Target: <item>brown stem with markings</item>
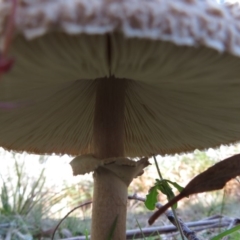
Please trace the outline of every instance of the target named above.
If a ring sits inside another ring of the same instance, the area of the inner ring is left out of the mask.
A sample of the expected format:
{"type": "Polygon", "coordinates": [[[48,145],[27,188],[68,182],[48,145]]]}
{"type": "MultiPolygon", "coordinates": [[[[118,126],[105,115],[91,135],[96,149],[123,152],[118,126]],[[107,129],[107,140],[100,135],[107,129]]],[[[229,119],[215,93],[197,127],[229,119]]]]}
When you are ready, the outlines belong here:
{"type": "MultiPolygon", "coordinates": [[[[123,79],[117,79],[113,77],[108,77],[110,78],[97,79],[97,85],[93,135],[93,152],[96,157],[101,159],[115,157],[124,157],[124,116],[125,96],[125,92],[127,85],[127,80],[123,79]]],[[[93,208],[91,234],[91,240],[107,240],[111,231],[114,228],[114,232],[112,240],[121,240],[126,239],[126,220],[127,198],[127,190],[128,186],[122,180],[109,170],[99,167],[94,173],[94,185],[93,208]],[[117,218],[116,226],[114,227],[113,226],[117,218]]]]}

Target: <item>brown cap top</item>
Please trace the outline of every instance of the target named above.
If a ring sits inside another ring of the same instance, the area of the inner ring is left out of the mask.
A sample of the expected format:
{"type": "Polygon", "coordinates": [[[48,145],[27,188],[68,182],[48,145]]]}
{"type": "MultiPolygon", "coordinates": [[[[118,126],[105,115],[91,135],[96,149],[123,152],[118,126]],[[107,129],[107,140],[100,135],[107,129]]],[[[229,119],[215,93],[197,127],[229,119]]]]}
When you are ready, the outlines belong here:
{"type": "MultiPolygon", "coordinates": [[[[126,90],[125,111],[125,154],[130,157],[145,156],[152,154],[170,154],[232,143],[240,140],[240,58],[240,29],[239,24],[240,10],[237,5],[222,6],[212,1],[186,0],[105,0],[25,0],[17,10],[16,25],[17,33],[12,44],[11,55],[15,57],[16,63],[12,71],[4,76],[0,84],[0,102],[4,107],[0,108],[0,145],[7,149],[40,153],[53,153],[78,155],[88,153],[92,143],[93,119],[96,84],[95,79],[113,75],[117,78],[130,79],[126,90]]],[[[3,25],[9,5],[5,1],[0,3],[0,21],[3,25]]]]}
{"type": "MultiPolygon", "coordinates": [[[[240,47],[239,20],[240,16],[238,4],[222,6],[211,0],[207,1],[189,0],[105,0],[19,0],[20,4],[16,18],[16,29],[27,38],[30,39],[41,36],[48,32],[62,31],[68,34],[78,34],[82,33],[91,34],[102,34],[114,31],[119,31],[128,37],[137,37],[170,41],[178,45],[202,45],[213,48],[219,51],[227,51],[235,55],[240,55],[240,47]]],[[[0,23],[5,18],[10,7],[11,1],[3,0],[0,6],[0,23]]]]}

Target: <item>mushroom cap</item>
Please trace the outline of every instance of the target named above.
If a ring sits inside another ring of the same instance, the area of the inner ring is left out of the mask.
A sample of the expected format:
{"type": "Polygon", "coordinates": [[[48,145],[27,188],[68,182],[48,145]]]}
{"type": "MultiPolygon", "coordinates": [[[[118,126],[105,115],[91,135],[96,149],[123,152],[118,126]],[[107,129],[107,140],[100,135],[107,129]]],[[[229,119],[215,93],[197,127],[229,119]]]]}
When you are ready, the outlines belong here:
{"type": "MultiPolygon", "coordinates": [[[[125,155],[131,157],[148,156],[152,154],[173,154],[233,143],[240,140],[240,29],[239,25],[240,9],[237,5],[219,5],[211,1],[185,0],[70,0],[66,1],[62,0],[22,0],[17,10],[16,21],[16,32],[11,47],[11,54],[17,60],[11,72],[4,75],[0,83],[0,145],[6,149],[32,152],[41,154],[48,153],[78,155],[90,153],[93,135],[93,125],[96,85],[96,79],[112,76],[129,80],[126,91],[124,125],[124,147],[125,155]]],[[[3,1],[0,6],[2,29],[9,9],[9,3],[3,1]]]]}

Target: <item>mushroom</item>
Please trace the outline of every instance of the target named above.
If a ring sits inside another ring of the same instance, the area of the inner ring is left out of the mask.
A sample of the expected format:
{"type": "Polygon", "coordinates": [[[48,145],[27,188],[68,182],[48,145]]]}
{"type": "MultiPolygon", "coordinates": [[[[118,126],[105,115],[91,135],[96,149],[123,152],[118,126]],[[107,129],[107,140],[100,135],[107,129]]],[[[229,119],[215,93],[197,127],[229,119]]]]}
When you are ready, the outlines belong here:
{"type": "MultiPolygon", "coordinates": [[[[148,165],[148,157],[154,154],[172,154],[192,151],[237,142],[240,138],[240,58],[240,31],[238,23],[240,9],[235,5],[221,6],[212,1],[184,0],[55,0],[19,0],[15,18],[15,32],[10,51],[16,60],[14,68],[8,73],[4,75],[0,83],[0,102],[16,107],[0,108],[0,144],[4,149],[42,154],[67,154],[76,156],[71,164],[75,175],[94,171],[94,190],[91,240],[106,239],[113,230],[112,240],[125,239],[127,195],[127,189],[133,178],[143,173],[143,169],[148,165]],[[134,157],[142,160],[133,162],[134,157]]],[[[0,21],[2,30],[10,11],[10,2],[5,0],[0,3],[0,21]]]]}

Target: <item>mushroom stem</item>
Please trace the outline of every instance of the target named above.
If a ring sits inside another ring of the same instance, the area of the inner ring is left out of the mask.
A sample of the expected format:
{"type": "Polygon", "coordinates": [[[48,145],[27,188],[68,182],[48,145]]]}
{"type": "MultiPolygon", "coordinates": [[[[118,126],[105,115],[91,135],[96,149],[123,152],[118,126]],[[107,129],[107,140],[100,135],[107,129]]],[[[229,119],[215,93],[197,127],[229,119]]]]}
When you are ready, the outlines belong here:
{"type": "Polygon", "coordinates": [[[126,224],[127,202],[127,193],[128,186],[117,176],[112,172],[103,168],[100,168],[94,172],[94,187],[93,206],[92,217],[91,236],[91,240],[105,240],[109,239],[114,240],[122,240],[126,239],[126,224]]]}
{"type": "Polygon", "coordinates": [[[127,83],[127,79],[117,79],[113,77],[109,77],[111,78],[97,79],[97,86],[95,108],[94,118],[93,135],[93,152],[96,157],[99,158],[124,157],[124,147],[123,143],[124,133],[124,117],[125,95],[125,91],[127,83]]]}
{"type": "MultiPolygon", "coordinates": [[[[127,80],[110,77],[111,78],[98,79],[97,86],[94,121],[93,136],[93,152],[96,157],[101,159],[124,156],[124,146],[123,142],[124,138],[124,116],[125,94],[127,80]]],[[[99,167],[94,173],[94,185],[93,208],[92,219],[91,240],[104,240],[109,239],[112,230],[114,232],[110,240],[121,240],[126,239],[126,218],[127,196],[127,190],[128,186],[118,177],[112,172],[106,169],[99,167]]]]}

